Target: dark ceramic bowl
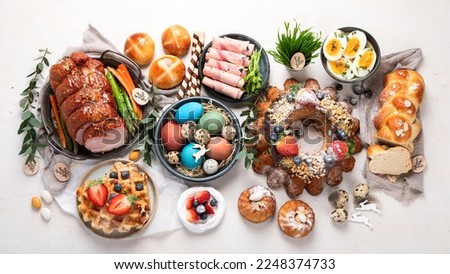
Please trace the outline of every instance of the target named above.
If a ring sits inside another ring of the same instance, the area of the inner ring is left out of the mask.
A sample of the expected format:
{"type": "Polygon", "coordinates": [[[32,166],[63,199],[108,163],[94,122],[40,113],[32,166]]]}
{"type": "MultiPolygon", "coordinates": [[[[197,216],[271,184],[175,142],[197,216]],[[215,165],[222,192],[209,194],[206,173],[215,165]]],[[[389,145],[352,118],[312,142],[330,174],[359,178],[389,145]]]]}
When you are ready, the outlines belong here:
{"type": "MultiPolygon", "coordinates": [[[[227,37],[239,40],[245,41],[249,41],[255,45],[255,50],[262,50],[259,65],[263,80],[262,85],[259,91],[254,94],[249,95],[245,93],[243,95],[240,99],[234,99],[230,97],[218,92],[213,89],[203,85],[203,87],[208,93],[210,95],[215,98],[225,102],[237,104],[242,103],[247,103],[252,101],[263,91],[267,88],[269,79],[270,71],[270,65],[268,57],[266,52],[258,42],[252,38],[242,34],[231,33],[229,34],[220,35],[219,37],[227,37]]],[[[200,82],[203,78],[203,68],[206,61],[206,54],[211,46],[213,42],[209,42],[204,48],[200,57],[199,62],[199,73],[198,71],[200,82]]]]}
{"type": "MultiPolygon", "coordinates": [[[[140,139],[144,137],[145,131],[144,127],[141,125],[137,133],[122,146],[110,151],[102,153],[93,153],[86,149],[80,145],[78,153],[74,153],[62,147],[56,129],[52,110],[49,97],[53,92],[48,80],[43,87],[41,94],[41,102],[42,122],[48,137],[48,144],[54,149],[55,153],[62,154],[70,158],[78,160],[95,159],[109,159],[117,156],[130,150],[140,139]]],[[[116,67],[121,63],[125,64],[130,73],[134,83],[138,87],[149,92],[150,88],[149,86],[144,80],[144,78],[138,65],[128,58],[118,53],[108,50],[103,52],[84,52],[91,57],[99,60],[106,66],[116,67]]],[[[144,110],[144,118],[150,113],[153,106],[147,104],[144,110]]]]}
{"type": "Polygon", "coordinates": [[[155,142],[154,146],[157,157],[167,171],[168,171],[173,175],[185,181],[190,182],[201,183],[210,181],[219,178],[229,171],[233,167],[237,160],[237,156],[242,146],[242,136],[240,124],[238,119],[231,109],[218,100],[213,98],[205,97],[188,97],[176,102],[163,111],[154,131],[154,136],[155,142]],[[216,173],[210,175],[206,174],[199,177],[194,177],[188,176],[178,171],[176,167],[170,164],[165,157],[167,152],[168,152],[164,146],[161,136],[161,130],[165,123],[175,119],[174,118],[176,110],[185,104],[191,102],[205,103],[210,102],[216,107],[221,108],[228,114],[232,121],[230,125],[234,126],[236,130],[236,135],[235,140],[233,143],[233,151],[228,161],[224,166],[220,167],[216,173]]]}
{"type": "Polygon", "coordinates": [[[381,51],[379,46],[377,42],[373,36],[365,30],[355,27],[343,27],[338,29],[346,33],[349,33],[356,30],[363,32],[366,36],[368,45],[370,43],[376,54],[376,58],[374,66],[368,74],[363,77],[355,77],[349,80],[347,80],[337,77],[329,71],[327,64],[327,60],[323,52],[323,47],[325,46],[325,42],[328,36],[324,40],[320,53],[320,56],[323,67],[330,77],[339,82],[344,83],[358,83],[363,81],[373,75],[377,69],[381,61],[381,51]]]}

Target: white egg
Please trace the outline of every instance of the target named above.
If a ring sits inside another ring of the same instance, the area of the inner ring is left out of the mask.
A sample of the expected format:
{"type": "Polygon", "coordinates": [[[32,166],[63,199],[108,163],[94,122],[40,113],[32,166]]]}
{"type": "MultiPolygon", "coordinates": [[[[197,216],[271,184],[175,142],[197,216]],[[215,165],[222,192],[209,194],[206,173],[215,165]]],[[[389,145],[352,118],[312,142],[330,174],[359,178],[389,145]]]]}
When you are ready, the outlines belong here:
{"type": "Polygon", "coordinates": [[[336,61],[342,56],[347,44],[346,38],[345,37],[345,33],[339,30],[336,30],[330,34],[326,39],[323,46],[323,53],[326,59],[330,61],[336,61]]]}
{"type": "Polygon", "coordinates": [[[344,80],[349,80],[353,78],[354,76],[353,69],[353,65],[352,63],[349,59],[342,57],[335,61],[327,61],[327,65],[329,72],[335,76],[336,78],[344,80]]]}
{"type": "Polygon", "coordinates": [[[343,56],[349,59],[354,59],[357,55],[363,51],[366,46],[367,40],[366,36],[362,31],[356,30],[347,34],[347,41],[345,49],[343,53],[343,56]]]}
{"type": "Polygon", "coordinates": [[[377,58],[376,52],[371,48],[365,48],[361,53],[357,55],[353,62],[353,68],[354,74],[358,77],[363,77],[367,75],[367,74],[371,72],[376,62],[377,58]]]}

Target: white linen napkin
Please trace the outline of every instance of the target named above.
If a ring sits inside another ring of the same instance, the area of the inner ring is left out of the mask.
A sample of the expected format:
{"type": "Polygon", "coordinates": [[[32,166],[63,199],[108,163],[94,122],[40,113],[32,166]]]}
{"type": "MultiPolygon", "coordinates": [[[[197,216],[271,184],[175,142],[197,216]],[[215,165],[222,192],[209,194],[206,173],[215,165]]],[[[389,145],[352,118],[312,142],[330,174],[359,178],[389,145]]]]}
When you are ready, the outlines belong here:
{"type": "MultiPolygon", "coordinates": [[[[363,82],[364,88],[373,91],[373,97],[363,99],[359,105],[359,110],[361,122],[361,130],[360,134],[362,140],[366,146],[375,143],[374,136],[376,130],[373,123],[373,119],[379,109],[378,98],[383,88],[384,78],[386,74],[398,69],[407,69],[416,70],[422,59],[422,52],[420,48],[413,48],[383,56],[379,67],[372,77],[363,82]]],[[[423,173],[413,173],[412,171],[397,178],[396,182],[391,182],[386,176],[382,176],[371,173],[368,168],[369,159],[366,158],[365,166],[363,171],[363,175],[369,183],[371,188],[382,190],[387,194],[402,202],[410,202],[423,193],[423,173]]],[[[413,157],[417,155],[424,155],[424,141],[423,132],[414,140],[414,146],[413,157]]],[[[420,120],[420,110],[417,115],[420,120]]]]}

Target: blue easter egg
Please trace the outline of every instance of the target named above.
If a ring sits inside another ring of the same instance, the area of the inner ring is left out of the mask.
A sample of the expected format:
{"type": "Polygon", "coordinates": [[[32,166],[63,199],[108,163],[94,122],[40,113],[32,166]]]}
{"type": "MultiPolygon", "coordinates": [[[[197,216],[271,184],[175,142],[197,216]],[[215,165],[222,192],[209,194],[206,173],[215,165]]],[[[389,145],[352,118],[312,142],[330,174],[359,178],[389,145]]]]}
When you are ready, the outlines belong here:
{"type": "Polygon", "coordinates": [[[175,118],[178,123],[178,124],[182,124],[186,122],[187,121],[194,121],[196,124],[202,115],[204,111],[202,104],[197,102],[188,102],[179,107],[175,114],[175,118]]]}
{"type": "Polygon", "coordinates": [[[181,152],[181,164],[187,168],[192,169],[202,165],[206,157],[202,156],[196,161],[194,154],[195,154],[201,150],[198,148],[194,148],[194,143],[188,143],[188,144],[184,146],[181,152]]]}

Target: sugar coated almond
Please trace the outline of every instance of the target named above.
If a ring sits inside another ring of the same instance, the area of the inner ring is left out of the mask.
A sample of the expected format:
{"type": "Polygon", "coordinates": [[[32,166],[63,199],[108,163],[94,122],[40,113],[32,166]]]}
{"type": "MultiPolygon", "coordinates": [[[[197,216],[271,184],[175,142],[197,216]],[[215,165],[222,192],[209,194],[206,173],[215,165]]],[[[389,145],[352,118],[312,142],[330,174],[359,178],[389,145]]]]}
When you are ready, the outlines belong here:
{"type": "Polygon", "coordinates": [[[44,202],[48,204],[52,202],[53,201],[53,197],[47,190],[43,190],[41,193],[41,197],[44,201],[44,202]]]}

